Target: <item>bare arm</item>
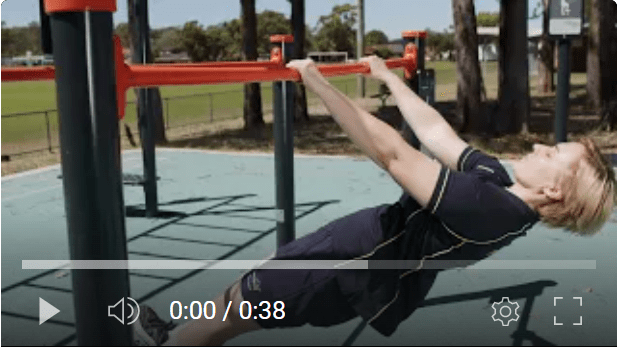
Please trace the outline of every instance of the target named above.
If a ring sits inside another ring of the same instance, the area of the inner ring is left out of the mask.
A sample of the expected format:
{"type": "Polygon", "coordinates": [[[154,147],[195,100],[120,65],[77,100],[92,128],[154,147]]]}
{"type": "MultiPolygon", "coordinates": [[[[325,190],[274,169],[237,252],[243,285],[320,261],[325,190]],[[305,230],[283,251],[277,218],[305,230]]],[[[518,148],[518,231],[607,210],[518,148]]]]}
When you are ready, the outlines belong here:
{"type": "Polygon", "coordinates": [[[453,170],[457,170],[457,162],[461,154],[468,144],[460,138],[438,112],[420,98],[396,75],[387,69],[384,63],[380,58],[374,57],[362,59],[371,65],[372,73],[372,77],[382,80],[386,83],[395,99],[398,106],[404,118],[424,146],[437,158],[444,164],[453,170]]]}
{"type": "Polygon", "coordinates": [[[299,70],[305,85],[319,96],[336,121],[356,145],[378,165],[385,170],[414,198],[423,206],[427,205],[434,190],[440,171],[441,166],[407,144],[397,131],[385,123],[377,119],[357,105],[331,85],[327,81],[309,60],[291,62],[288,66],[299,70]]]}

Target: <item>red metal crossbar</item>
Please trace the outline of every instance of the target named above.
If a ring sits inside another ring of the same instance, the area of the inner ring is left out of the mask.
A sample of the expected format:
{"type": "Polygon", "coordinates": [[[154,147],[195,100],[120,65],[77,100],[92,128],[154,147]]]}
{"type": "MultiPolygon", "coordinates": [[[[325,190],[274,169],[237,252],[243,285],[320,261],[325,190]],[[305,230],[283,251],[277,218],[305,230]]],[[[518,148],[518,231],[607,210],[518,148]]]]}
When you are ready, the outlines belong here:
{"type": "MultiPolygon", "coordinates": [[[[114,36],[117,84],[117,100],[118,118],[123,119],[125,111],[126,93],[129,88],[136,87],[152,87],[166,85],[187,85],[241,83],[279,81],[301,81],[301,75],[294,69],[285,67],[278,49],[273,49],[271,61],[267,62],[214,62],[210,63],[169,65],[165,64],[129,65],[124,63],[120,38],[114,36]]],[[[2,68],[1,81],[47,80],[55,79],[55,71],[53,67],[41,67],[37,68],[2,68]]],[[[371,73],[367,63],[349,63],[347,64],[319,65],[318,69],[326,77],[345,75],[358,73],[365,74],[371,73]]],[[[387,68],[404,68],[406,77],[410,78],[417,68],[417,48],[410,43],[405,49],[404,58],[386,60],[387,68]]]]}
{"type": "Polygon", "coordinates": [[[12,81],[25,81],[46,80],[50,80],[55,78],[55,71],[54,67],[48,66],[44,67],[20,68],[1,68],[1,79],[3,82],[12,81]]]}

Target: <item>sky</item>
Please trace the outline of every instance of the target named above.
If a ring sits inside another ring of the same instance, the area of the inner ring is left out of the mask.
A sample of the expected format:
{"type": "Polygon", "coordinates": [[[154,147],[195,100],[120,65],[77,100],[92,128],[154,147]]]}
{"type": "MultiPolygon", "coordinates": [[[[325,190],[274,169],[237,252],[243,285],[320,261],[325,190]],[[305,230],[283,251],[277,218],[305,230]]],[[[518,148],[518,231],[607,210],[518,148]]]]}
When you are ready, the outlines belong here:
{"type": "MultiPolygon", "coordinates": [[[[436,31],[443,31],[453,23],[451,0],[365,0],[365,32],[375,29],[381,30],[392,40],[401,38],[401,31],[430,29],[436,31]]],[[[158,28],[170,26],[181,26],[186,22],[196,20],[204,26],[219,24],[240,16],[240,0],[150,0],[148,4],[149,8],[149,19],[151,28],[158,28]]],[[[38,0],[3,0],[0,9],[0,17],[9,26],[24,26],[33,21],[38,21],[38,0]]],[[[357,0],[305,0],[306,22],[310,28],[314,29],[320,16],[330,13],[334,5],[349,3],[357,4],[357,0]]],[[[290,14],[290,3],[286,0],[256,0],[256,12],[268,10],[284,13],[288,18],[290,14]]],[[[476,12],[499,12],[499,0],[475,0],[476,12]]],[[[114,18],[115,25],[122,22],[127,22],[127,1],[119,0],[114,18]]],[[[541,28],[541,20],[532,20],[529,24],[529,28],[541,28]]],[[[529,0],[529,13],[540,0],[529,0]]]]}

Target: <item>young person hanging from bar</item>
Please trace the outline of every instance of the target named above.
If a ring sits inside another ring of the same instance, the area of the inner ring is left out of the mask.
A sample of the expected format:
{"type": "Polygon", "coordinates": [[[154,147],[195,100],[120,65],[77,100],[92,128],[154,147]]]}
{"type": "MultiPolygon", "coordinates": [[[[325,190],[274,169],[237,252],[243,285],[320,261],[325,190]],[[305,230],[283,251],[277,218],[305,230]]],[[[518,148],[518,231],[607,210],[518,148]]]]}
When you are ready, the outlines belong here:
{"type": "Polygon", "coordinates": [[[339,324],[360,316],[382,335],[390,336],[402,321],[409,317],[424,299],[440,270],[471,264],[484,258],[522,236],[538,221],[582,235],[594,235],[608,218],[616,203],[616,179],[614,171],[590,139],[553,146],[534,145],[532,152],[513,162],[513,177],[497,159],[471,147],[458,136],[440,114],[411,91],[400,78],[388,70],[383,60],[376,57],[362,59],[372,68],[370,76],[387,84],[402,114],[421,142],[438,161],[429,158],[405,142],[398,132],[359,107],[324,78],[311,60],[292,61],[288,66],[299,71],[306,86],[320,97],[336,121],[351,139],[374,163],[387,172],[406,192],[393,204],[370,207],[333,221],[316,231],[278,249],[273,260],[341,260],[342,264],[355,260],[416,260],[412,267],[362,270],[322,269],[252,269],[234,282],[215,301],[217,318],[191,321],[178,326],[162,321],[151,308],[143,307],[139,321],[134,327],[136,342],[144,344],[194,345],[220,344],[240,334],[254,330],[301,326],[305,324],[322,327],[339,324]],[[240,319],[239,304],[248,300],[253,306],[280,301],[285,305],[283,319],[240,319]],[[443,260],[443,266],[427,266],[430,261],[443,260]],[[226,320],[221,321],[230,300],[232,304],[226,320]]]}

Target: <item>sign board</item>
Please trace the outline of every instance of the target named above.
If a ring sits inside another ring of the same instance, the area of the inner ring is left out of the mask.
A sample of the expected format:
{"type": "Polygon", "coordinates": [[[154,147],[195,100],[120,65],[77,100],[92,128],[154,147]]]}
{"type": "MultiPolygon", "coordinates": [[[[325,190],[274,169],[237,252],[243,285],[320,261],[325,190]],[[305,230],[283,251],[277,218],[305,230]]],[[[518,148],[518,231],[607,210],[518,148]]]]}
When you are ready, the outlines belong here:
{"type": "Polygon", "coordinates": [[[550,0],[549,11],[549,34],[552,36],[558,36],[562,37],[571,36],[576,36],[580,35],[583,21],[583,0],[550,0]]]}

